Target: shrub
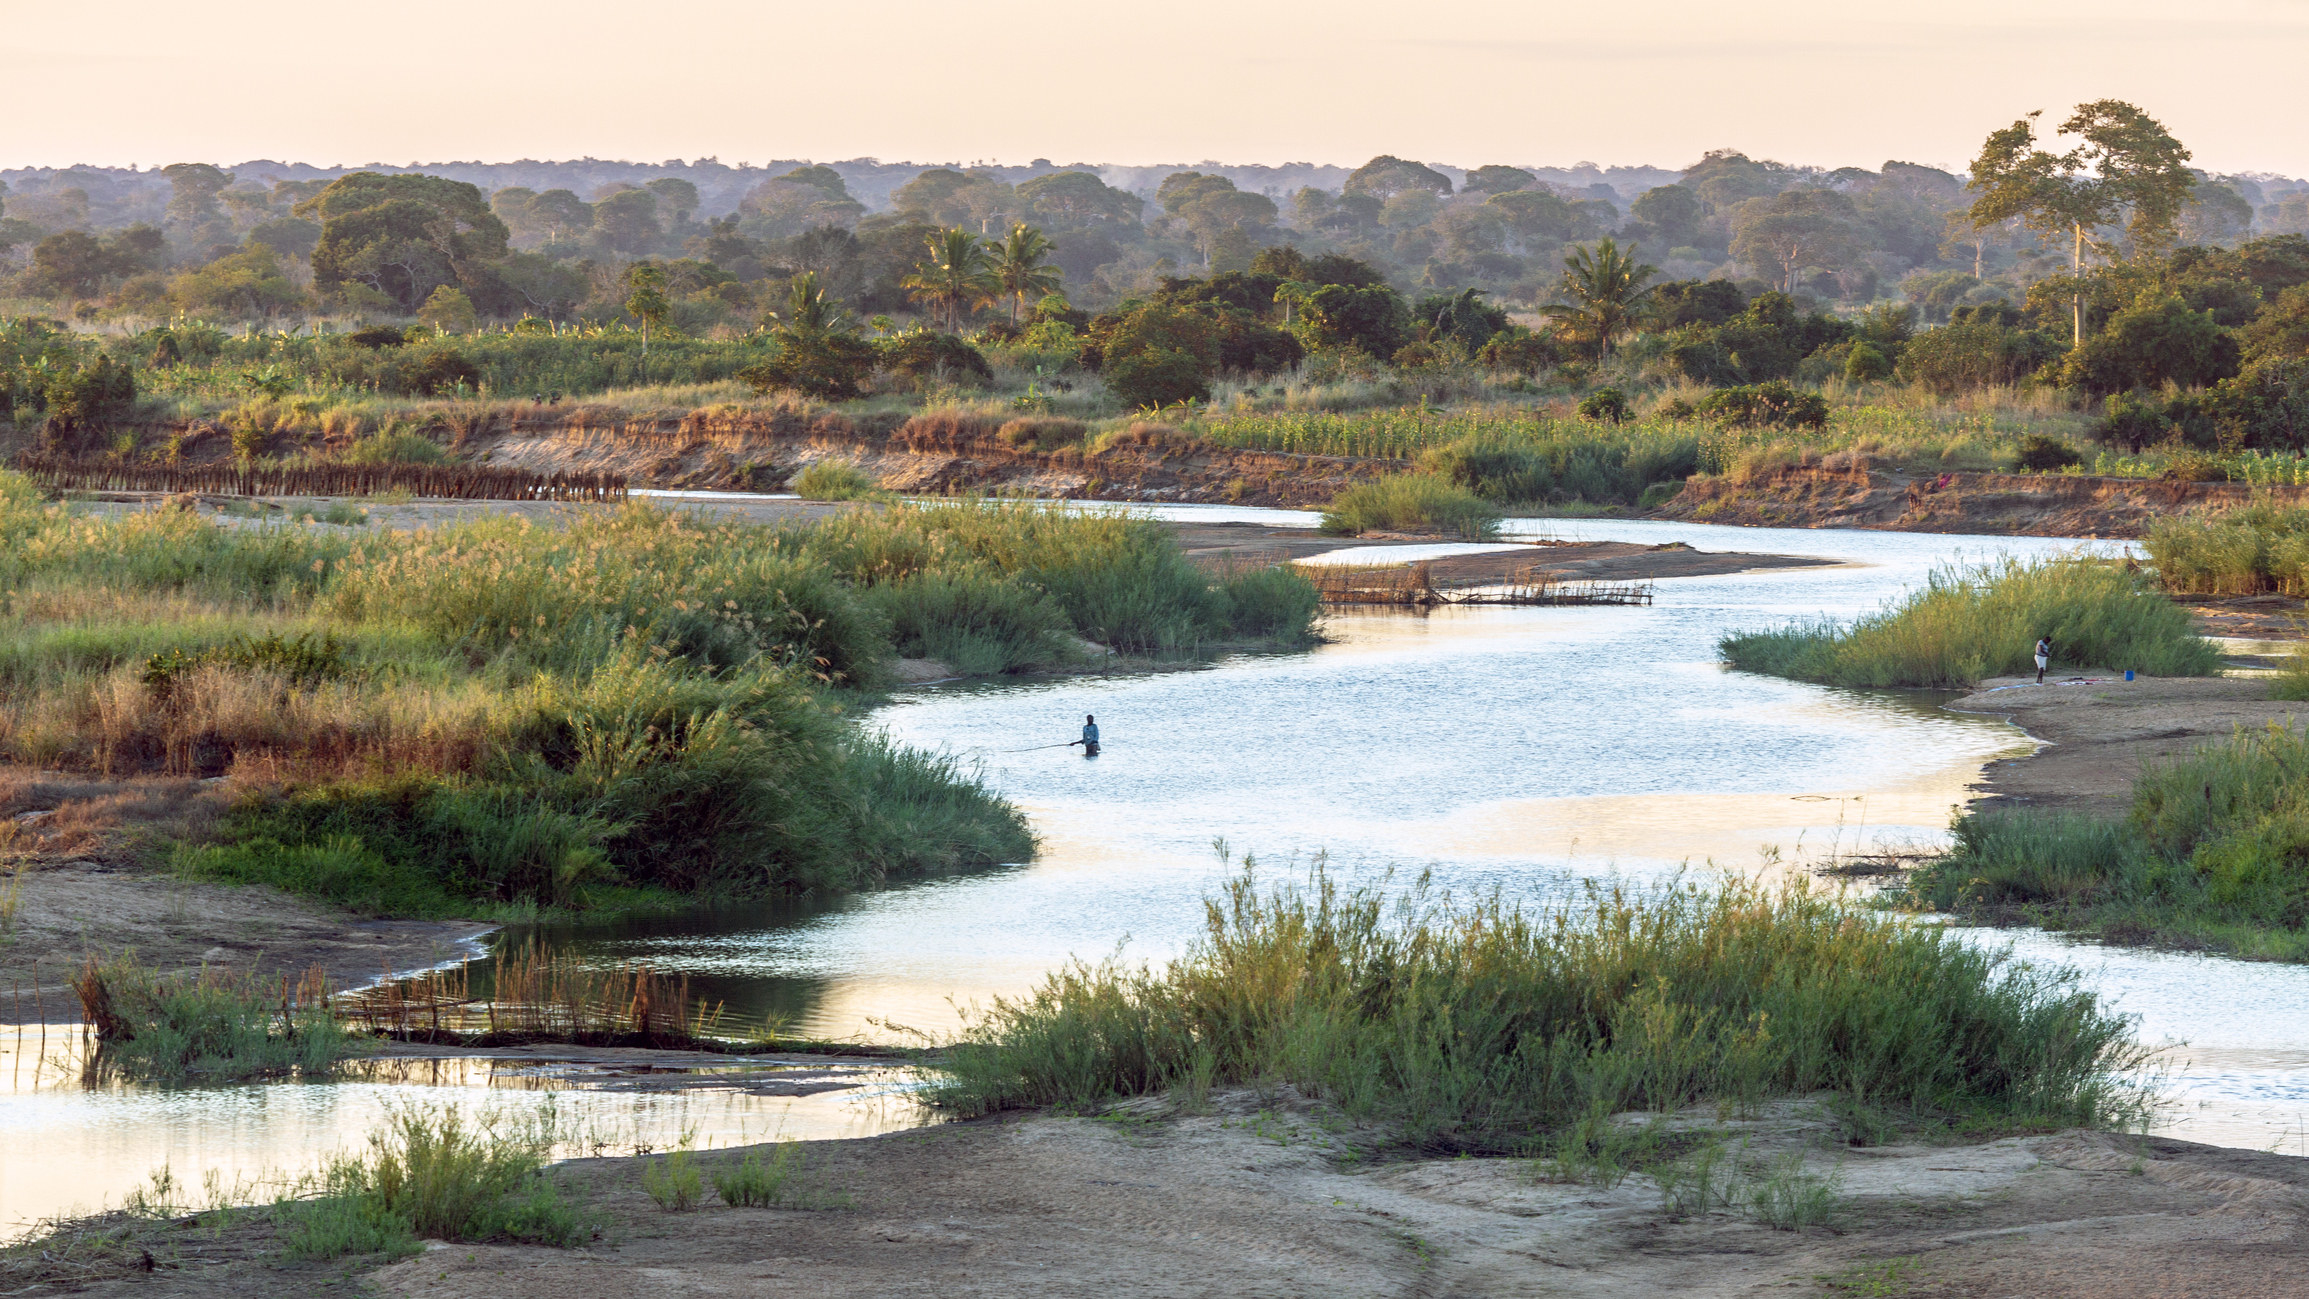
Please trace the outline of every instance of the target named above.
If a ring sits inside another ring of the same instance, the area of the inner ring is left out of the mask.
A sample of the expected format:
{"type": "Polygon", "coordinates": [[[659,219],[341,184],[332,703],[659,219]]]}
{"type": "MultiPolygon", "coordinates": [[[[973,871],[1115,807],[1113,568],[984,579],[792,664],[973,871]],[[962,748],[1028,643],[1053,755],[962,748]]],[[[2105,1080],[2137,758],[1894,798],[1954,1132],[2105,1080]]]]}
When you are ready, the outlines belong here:
{"type": "Polygon", "coordinates": [[[1147,348],[1108,359],[1100,372],[1106,386],[1128,409],[1154,409],[1189,401],[1205,401],[1209,398],[1208,369],[1191,354],[1177,349],[1147,348]]]}
{"type": "Polygon", "coordinates": [[[2224,512],[2161,518],[2151,525],[2141,541],[2163,587],[2177,593],[2248,594],[2271,590],[2292,594],[2309,593],[2309,508],[2268,503],[2259,503],[2224,512]]]}
{"type": "Polygon", "coordinates": [[[992,381],[993,371],[981,353],[958,335],[916,329],[882,339],[876,345],[880,367],[891,374],[919,384],[926,381],[968,386],[992,381]]]}
{"type": "Polygon", "coordinates": [[[454,349],[438,346],[418,358],[404,364],[400,372],[400,382],[405,391],[424,396],[433,396],[448,391],[477,391],[481,381],[481,371],[473,362],[454,349]]]}
{"type": "Polygon", "coordinates": [[[1843,369],[1844,376],[1848,381],[1860,383],[1881,381],[1892,376],[1894,367],[1882,350],[1869,341],[1858,341],[1853,344],[1846,356],[1843,369]]]}
{"type": "Polygon", "coordinates": [[[2148,295],[2114,314],[2100,332],[2087,339],[2063,360],[2062,382],[2098,395],[2159,387],[2167,383],[2200,388],[2238,373],[2241,352],[2234,335],[2215,324],[2209,312],[2193,311],[2177,296],[2148,295]]]}
{"type": "Polygon", "coordinates": [[[1598,422],[1616,424],[1625,420],[1629,412],[1629,404],[1624,394],[1617,388],[1606,387],[1598,389],[1584,397],[1578,404],[1577,412],[1582,418],[1598,422]]]}
{"type": "Polygon", "coordinates": [[[1331,535],[1356,535],[1371,531],[1428,531],[1481,540],[1495,537],[1501,512],[1482,498],[1446,478],[1428,473],[1408,473],[1357,483],[1339,494],[1324,510],[1319,528],[1331,535]]]}
{"type": "Polygon", "coordinates": [[[788,486],[805,500],[844,501],[871,499],[881,494],[878,485],[853,463],[828,458],[815,461],[796,474],[788,486]]]}
{"type": "Polygon", "coordinates": [[[1710,393],[1698,406],[1698,414],[1734,427],[1824,428],[1829,410],[1825,400],[1819,393],[1795,389],[1784,381],[1774,380],[1761,384],[1723,388],[1710,393]]]}
{"type": "Polygon", "coordinates": [[[1013,419],[1001,425],[996,434],[997,439],[1007,445],[1047,452],[1081,444],[1087,433],[1087,426],[1079,420],[1044,416],[1013,419]]]}
{"type": "Polygon", "coordinates": [[[1589,890],[1585,900],[1535,914],[1495,899],[1455,905],[1425,890],[1340,889],[1324,876],[1262,894],[1248,869],[1209,904],[1206,935],[1164,968],[1070,965],[1023,998],[997,1000],[948,1052],[932,1101],[964,1116],[1019,1106],[1092,1107],[1190,1082],[1286,1081],[1355,1115],[1391,1122],[1407,1145],[1430,1150],[1525,1151],[1538,1135],[1634,1108],[1671,1111],[1707,1098],[1739,1105],[1822,1090],[1977,1125],[2097,1124],[2128,1114],[2133,1102],[2111,1075],[2136,1060],[2122,1019],[2075,986],[2076,975],[2012,961],[1945,931],[1874,913],[1798,886],[1589,890]]]}
{"type": "Polygon", "coordinates": [[[2027,563],[2009,560],[1973,569],[1937,568],[1922,587],[1843,628],[1824,622],[1724,637],[1718,647],[1734,668],[1845,686],[1958,687],[2029,668],[2035,639],[2050,637],[2057,663],[2130,668],[2159,676],[2207,676],[2219,670],[2215,647],[2194,633],[2188,614],[2123,567],[2095,560],[2056,559],[2027,563]]]}
{"type": "Polygon", "coordinates": [[[713,1187],[724,1202],[733,1207],[774,1207],[786,1201],[788,1184],[798,1172],[800,1145],[794,1140],[780,1140],[765,1159],[762,1146],[750,1147],[735,1167],[718,1170],[712,1176],[713,1187]]]}
{"type": "Polygon", "coordinates": [[[2042,434],[2027,434],[2020,440],[2017,456],[2017,467],[2026,472],[2053,472],[2082,463],[2082,456],[2065,442],[2057,438],[2042,434]]]}

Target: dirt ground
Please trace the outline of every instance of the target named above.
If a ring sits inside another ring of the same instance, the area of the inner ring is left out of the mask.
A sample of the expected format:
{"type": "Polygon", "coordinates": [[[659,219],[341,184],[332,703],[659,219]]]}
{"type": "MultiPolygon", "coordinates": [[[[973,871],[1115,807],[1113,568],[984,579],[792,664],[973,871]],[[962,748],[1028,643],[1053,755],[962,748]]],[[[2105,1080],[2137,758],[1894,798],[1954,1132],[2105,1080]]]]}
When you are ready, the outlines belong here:
{"type": "MultiPolygon", "coordinates": [[[[579,1250],[448,1243],[353,1279],[336,1267],[273,1267],[251,1259],[97,1283],[82,1293],[156,1298],[360,1292],[453,1299],[608,1299],[613,1296],[1171,1296],[1374,1297],[1907,1295],[1917,1299],[2300,1295],[2309,1263],[2309,1160],[2155,1139],[2071,1132],[1958,1145],[1845,1146],[1814,1105],[1791,1101],[1744,1120],[1695,1111],[1666,1122],[1721,1133],[1742,1166],[1790,1156],[1837,1188],[1837,1210],[1828,1225],[1778,1231],[1735,1211],[1672,1215],[1654,1178],[1637,1173],[1611,1186],[1551,1179],[1531,1160],[1386,1158],[1363,1130],[1284,1091],[1215,1093],[1202,1113],[1178,1115],[1156,1100],[1096,1118],[1012,1117],[804,1146],[795,1207],[731,1209],[712,1196],[690,1213],[663,1213],[643,1193],[641,1159],[576,1160],[561,1167],[565,1185],[603,1217],[602,1237],[579,1250]]],[[[707,1172],[739,1156],[724,1150],[701,1157],[707,1172]]]]}
{"type": "Polygon", "coordinates": [[[1991,762],[1984,770],[1977,807],[2020,806],[2062,809],[2115,819],[2129,808],[2133,782],[2145,761],[2177,755],[2229,736],[2239,727],[2258,727],[2274,722],[2298,726],[2309,720],[2309,703],[2270,701],[2267,679],[2250,677],[2122,680],[2122,674],[2102,671],[2052,678],[2040,687],[2030,678],[1997,678],[1947,705],[1951,710],[2001,715],[2045,745],[2033,755],[1991,762]]]}
{"type": "Polygon", "coordinates": [[[89,780],[49,772],[0,771],[1,890],[14,889],[16,912],[0,939],[0,1023],[75,1020],[79,1011],[64,983],[90,955],[106,959],[132,950],[140,962],[172,973],[210,967],[295,975],[319,964],[336,988],[349,988],[462,957],[490,926],[472,923],[370,920],[268,888],[187,881],[149,869],[137,847],[139,836],[163,825],[180,832],[214,819],[228,794],[222,784],[186,779],[89,780]]]}

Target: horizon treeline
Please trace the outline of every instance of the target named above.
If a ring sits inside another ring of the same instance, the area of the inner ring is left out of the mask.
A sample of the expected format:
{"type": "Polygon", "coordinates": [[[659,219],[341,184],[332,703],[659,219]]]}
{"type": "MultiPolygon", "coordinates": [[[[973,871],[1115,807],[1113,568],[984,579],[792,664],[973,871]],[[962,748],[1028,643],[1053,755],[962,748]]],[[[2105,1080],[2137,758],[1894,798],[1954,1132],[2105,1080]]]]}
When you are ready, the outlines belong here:
{"type": "MultiPolygon", "coordinates": [[[[710,164],[458,164],[357,173],[262,162],[227,168],[186,162],[144,172],[86,167],[0,173],[0,298],[90,327],[134,327],[181,315],[224,321],[414,316],[436,286],[456,286],[482,318],[604,323],[621,318],[628,266],[646,260],[668,269],[671,325],[695,335],[751,328],[786,299],[793,277],[809,271],[832,302],[862,313],[904,315],[915,305],[904,285],[930,233],[956,227],[997,238],[1021,222],[1044,232],[1069,302],[1093,310],[1160,289],[1165,279],[1246,270],[1263,248],[1354,257],[1404,292],[1479,291],[1510,306],[1540,307],[1554,294],[1566,252],[1609,235],[1675,280],[1729,280],[1750,295],[1775,289],[1825,305],[1904,300],[1932,323],[1963,306],[2026,301],[2029,285],[2066,269],[2067,245],[2015,221],[1974,228],[1965,176],[1897,160],[1878,169],[1787,166],[1725,149],[1677,173],[1653,168],[1443,168],[1383,155],[1358,168],[1065,168],[921,167],[891,164],[800,165],[777,173],[710,164]],[[324,245],[320,195],[348,175],[437,176],[435,208],[454,212],[456,245],[428,275],[374,246],[343,257],[324,245]],[[528,182],[484,187],[442,173],[496,173],[528,182]]],[[[2255,236],[2309,232],[2309,183],[2275,176],[2198,174],[2178,231],[2186,245],[2232,247],[2255,236]]]]}

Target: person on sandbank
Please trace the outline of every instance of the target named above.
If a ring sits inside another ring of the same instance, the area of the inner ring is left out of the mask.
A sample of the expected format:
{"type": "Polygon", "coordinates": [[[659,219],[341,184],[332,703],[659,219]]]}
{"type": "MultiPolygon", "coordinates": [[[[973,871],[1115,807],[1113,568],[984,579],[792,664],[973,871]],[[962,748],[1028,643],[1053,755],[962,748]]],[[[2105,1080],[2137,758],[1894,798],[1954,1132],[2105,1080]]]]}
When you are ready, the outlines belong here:
{"type": "Polygon", "coordinates": [[[2036,682],[2042,685],[2049,662],[2052,646],[2049,637],[2040,637],[2034,648],[2034,660],[2037,671],[2036,682]]]}
{"type": "Polygon", "coordinates": [[[1084,756],[1089,757],[1099,756],[1100,748],[1100,737],[1099,730],[1095,722],[1095,716],[1086,714],[1085,723],[1082,729],[1082,738],[1077,741],[1085,750],[1084,756]]]}

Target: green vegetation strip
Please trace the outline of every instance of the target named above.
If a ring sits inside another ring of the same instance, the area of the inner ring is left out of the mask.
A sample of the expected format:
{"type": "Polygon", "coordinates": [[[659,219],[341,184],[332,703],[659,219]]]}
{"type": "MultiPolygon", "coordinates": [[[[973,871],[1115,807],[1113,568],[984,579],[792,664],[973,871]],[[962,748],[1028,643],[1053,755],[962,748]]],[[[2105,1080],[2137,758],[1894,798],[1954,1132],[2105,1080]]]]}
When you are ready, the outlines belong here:
{"type": "Polygon", "coordinates": [[[2042,925],[2110,940],[2223,951],[2261,959],[2309,961],[2309,877],[2301,868],[2309,853],[2309,736],[2274,724],[2146,768],[2137,781],[2128,815],[2117,821],[2015,808],[1971,813],[1957,821],[1953,850],[1910,878],[1907,893],[1919,905],[1981,919],[2042,925]]]}
{"type": "Polygon", "coordinates": [[[814,525],[764,528],[631,504],[547,527],[508,517],[413,533],[355,533],[297,523],[234,528],[172,510],[105,519],[46,504],[22,477],[0,474],[0,760],[113,774],[262,772],[211,843],[178,845],[177,868],[204,877],[279,885],[376,914],[527,916],[542,908],[659,905],[702,892],[866,887],[896,876],[1030,858],[1035,845],[1023,818],[952,758],[899,747],[844,716],[850,696],[887,683],[895,657],[936,657],[975,674],[1063,667],[1080,658],[1079,636],[1138,655],[1190,655],[1209,645],[1305,643],[1318,604],[1312,584],[1289,568],[1201,569],[1157,522],[980,501],[856,510],[814,525]]]}
{"type": "Polygon", "coordinates": [[[1210,906],[1205,936],[1163,967],[1071,966],[1022,999],[998,1000],[940,1062],[949,1074],[930,1099],[962,1116],[1021,1106],[1097,1107],[1122,1097],[1169,1091],[1193,1096],[1215,1084],[1285,1081],[1352,1114],[1390,1123],[1414,1147],[1482,1152],[1587,1151],[1608,1138],[1613,1113],[1832,1091],[1846,1107],[1975,1130],[2105,1123],[2127,1115],[2136,1098],[2115,1076],[2136,1061],[2123,1022],[2065,975],[2014,962],[1951,934],[1798,887],[1773,890],[1735,880],[1718,890],[1591,888],[1584,901],[1530,911],[1494,898],[1458,904],[1419,885],[1391,899],[1381,888],[1344,889],[1328,877],[1263,891],[1247,868],[1210,906]]]}
{"type": "Polygon", "coordinates": [[[2052,639],[2056,666],[2130,669],[2156,676],[2209,676],[2219,670],[2216,648],[2193,632],[2188,613],[2164,598],[2147,578],[2124,564],[2089,559],[2059,558],[2026,562],[2010,559],[1976,568],[1935,568],[1925,585],[1846,627],[1824,621],[1725,636],[1718,647],[1733,668],[1841,686],[1876,687],[1960,687],[2031,669],[2033,648],[2040,636],[2052,639]]]}

